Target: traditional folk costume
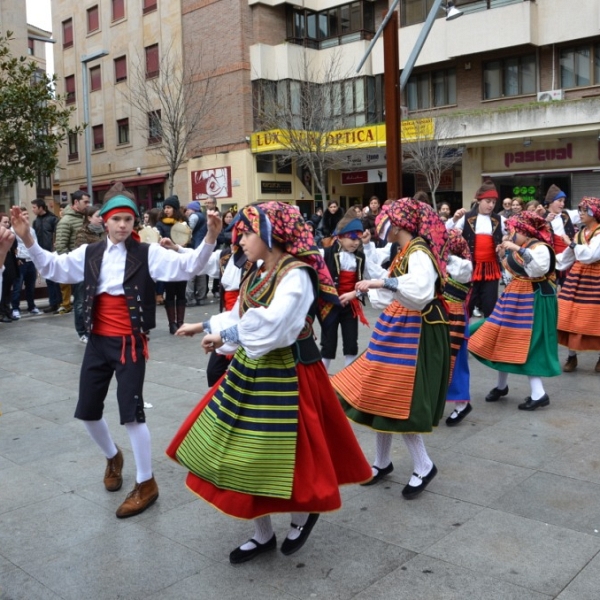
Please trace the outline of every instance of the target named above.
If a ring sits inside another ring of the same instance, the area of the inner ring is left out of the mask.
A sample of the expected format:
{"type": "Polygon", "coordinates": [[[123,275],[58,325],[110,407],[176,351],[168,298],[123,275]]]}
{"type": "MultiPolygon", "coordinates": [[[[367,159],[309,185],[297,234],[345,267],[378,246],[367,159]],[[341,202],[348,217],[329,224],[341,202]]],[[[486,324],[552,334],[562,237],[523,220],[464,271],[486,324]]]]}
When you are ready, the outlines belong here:
{"type": "Polygon", "coordinates": [[[470,375],[467,344],[469,335],[468,325],[469,319],[467,306],[472,272],[471,254],[467,242],[457,230],[451,230],[449,234],[448,246],[449,254],[446,279],[443,293],[448,311],[450,324],[451,360],[451,376],[446,399],[453,404],[453,411],[446,420],[447,426],[454,426],[460,423],[472,410],[470,402],[470,375]]]}
{"type": "Polygon", "coordinates": [[[513,233],[518,233],[530,239],[517,251],[505,251],[504,266],[513,276],[513,280],[507,286],[490,317],[472,335],[469,341],[469,351],[482,363],[499,372],[497,386],[486,396],[486,401],[496,401],[508,393],[507,379],[509,373],[528,376],[531,387],[531,396],[517,407],[521,410],[532,410],[550,403],[540,377],[553,377],[561,374],[558,360],[556,326],[557,318],[557,304],[554,274],[556,264],[550,228],[544,217],[525,211],[507,220],[507,228],[513,233]]]}
{"type": "MultiPolygon", "coordinates": [[[[469,246],[473,261],[472,290],[469,303],[469,314],[473,314],[474,307],[479,308],[484,317],[488,317],[494,308],[498,297],[498,286],[501,275],[501,264],[496,252],[497,246],[502,243],[502,239],[505,232],[505,218],[495,213],[484,215],[479,213],[479,207],[477,206],[462,217],[455,223],[453,219],[448,219],[446,226],[449,231],[454,228],[460,229],[469,246]]],[[[498,193],[493,183],[489,181],[482,184],[476,194],[476,200],[493,198],[498,199],[498,193]]]]}
{"type": "MultiPolygon", "coordinates": [[[[208,392],[184,423],[167,450],[167,454],[190,470],[186,482],[189,489],[219,510],[233,517],[255,520],[255,538],[229,554],[231,563],[240,563],[277,546],[269,515],[282,512],[293,512],[292,529],[280,550],[290,555],[301,547],[320,513],[340,509],[339,485],[369,480],[371,472],[332,388],[313,337],[311,324],[315,316],[325,320],[336,298],[335,289],[319,252],[298,211],[282,203],[270,202],[247,207],[240,212],[234,231],[234,245],[244,231],[254,231],[271,249],[273,241],[285,247],[282,259],[266,273],[261,266],[242,281],[239,298],[231,312],[213,316],[208,324],[210,331],[219,332],[226,343],[220,350],[225,353],[237,348],[224,378],[208,392]]],[[[246,261],[242,252],[237,251],[237,265],[246,261]]]]}
{"type": "MultiPolygon", "coordinates": [[[[114,244],[110,238],[90,245],[83,245],[69,253],[59,255],[43,250],[35,243],[30,249],[32,258],[43,277],[62,283],[73,284],[84,281],[84,320],[89,338],[82,363],[77,407],[74,416],[83,421],[87,431],[104,453],[108,461],[104,482],[107,491],[118,491],[122,484],[123,455],[114,443],[103,415],[104,403],[112,376],[116,375],[120,421],[126,428],[131,441],[137,471],[135,488],[117,511],[117,517],[124,518],[140,513],[158,498],[158,489],[152,471],[150,437],[144,410],[143,387],[148,349],[146,333],[155,326],[155,307],[154,280],[161,279],[165,281],[186,279],[201,269],[210,257],[215,244],[205,244],[192,253],[182,254],[166,250],[158,244],[144,244],[135,240],[133,234],[125,241],[114,244]]],[[[110,198],[99,212],[106,221],[116,213],[128,213],[137,217],[137,206],[131,198],[126,196],[122,184],[118,183],[106,194],[110,198]]]]}
{"type": "MultiPolygon", "coordinates": [[[[553,234],[553,244],[556,255],[560,254],[566,250],[567,246],[563,238],[565,234],[571,239],[575,239],[576,227],[580,225],[581,221],[577,210],[561,210],[559,214],[554,218],[550,222],[553,234]]],[[[566,194],[557,186],[553,184],[548,190],[544,200],[544,205],[548,207],[554,202],[566,199],[566,194]]],[[[557,284],[562,285],[567,275],[567,270],[562,271],[557,271],[557,284]]]]}
{"type": "MultiPolygon", "coordinates": [[[[344,250],[339,239],[346,237],[359,240],[364,229],[362,222],[358,219],[348,220],[344,217],[340,222],[336,231],[334,243],[323,251],[324,259],[339,296],[355,290],[356,283],[363,279],[365,268],[365,253],[360,249],[353,253],[344,250]]],[[[329,368],[331,360],[335,358],[338,338],[338,325],[341,329],[345,366],[349,365],[358,355],[358,322],[370,326],[364,314],[361,300],[355,298],[345,306],[334,306],[331,312],[331,316],[327,321],[327,326],[322,328],[321,343],[321,352],[326,369],[329,368]]]]}
{"type": "MultiPolygon", "coordinates": [[[[385,239],[388,227],[393,226],[411,233],[414,237],[394,258],[388,272],[382,271],[381,276],[386,277],[383,289],[369,291],[370,302],[384,309],[375,326],[367,350],[351,364],[332,378],[332,384],[338,393],[347,416],[353,421],[376,431],[376,456],[373,466],[373,484],[392,471],[391,454],[392,433],[402,433],[414,463],[414,474],[403,492],[404,498],[413,498],[422,492],[438,471],[425,450],[421,433],[430,432],[438,424],[444,409],[450,369],[450,353],[448,316],[441,300],[442,284],[445,276],[447,235],[444,225],[430,206],[405,197],[383,208],[379,223],[380,239],[385,239]]],[[[369,271],[376,274],[378,265],[368,264],[369,271]]]]}
{"type": "MultiPolygon", "coordinates": [[[[580,204],[580,210],[586,211],[594,220],[591,225],[587,225],[576,236],[570,246],[557,256],[557,268],[563,270],[570,269],[558,298],[558,343],[569,348],[569,357],[563,371],[572,372],[577,368],[577,351],[600,351],[600,323],[598,310],[600,303],[600,199],[586,196],[580,204]]],[[[595,372],[600,372],[600,357],[595,367],[595,372]]]]}

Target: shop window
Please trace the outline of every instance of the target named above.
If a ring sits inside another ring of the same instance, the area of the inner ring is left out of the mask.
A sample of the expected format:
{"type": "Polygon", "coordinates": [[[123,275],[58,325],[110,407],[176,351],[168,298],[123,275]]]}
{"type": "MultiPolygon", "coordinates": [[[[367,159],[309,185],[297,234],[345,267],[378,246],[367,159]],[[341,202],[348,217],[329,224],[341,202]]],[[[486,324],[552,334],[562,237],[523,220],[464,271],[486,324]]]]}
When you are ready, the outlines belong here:
{"type": "Polygon", "coordinates": [[[532,94],[536,92],[536,63],[535,54],[491,61],[484,64],[483,71],[483,96],[485,100],[490,99],[521,95],[532,94]]]}
{"type": "Polygon", "coordinates": [[[72,104],[76,102],[76,95],[75,78],[74,74],[69,76],[65,77],[65,84],[66,104],[72,104]]]}
{"type": "Polygon", "coordinates": [[[97,125],[92,127],[93,139],[93,150],[100,150],[104,149],[104,136],[103,125],[97,125]]]}
{"type": "Polygon", "coordinates": [[[96,5],[87,10],[87,29],[88,33],[92,33],[99,30],[100,26],[99,21],[99,13],[98,6],[96,5]]]}
{"type": "Polygon", "coordinates": [[[118,83],[127,80],[127,67],[126,56],[122,56],[114,60],[115,74],[115,82],[118,83]]]}
{"type": "Polygon", "coordinates": [[[63,46],[63,48],[68,48],[73,46],[73,23],[72,19],[68,19],[62,22],[63,46]]]}
{"type": "Polygon", "coordinates": [[[129,129],[129,118],[125,118],[117,120],[117,134],[118,144],[121,145],[128,144],[130,141],[129,134],[130,136],[129,129]]]}
{"type": "Polygon", "coordinates": [[[455,69],[446,69],[412,75],[409,79],[406,89],[406,102],[409,110],[414,111],[456,104],[456,74],[455,69]]]}
{"type": "Polygon", "coordinates": [[[96,66],[89,69],[90,77],[90,91],[96,91],[100,90],[102,86],[101,77],[101,66],[96,66]]]}
{"type": "Polygon", "coordinates": [[[154,44],[145,48],[146,68],[146,79],[152,78],[158,76],[160,72],[159,67],[159,48],[158,44],[154,44]]]}

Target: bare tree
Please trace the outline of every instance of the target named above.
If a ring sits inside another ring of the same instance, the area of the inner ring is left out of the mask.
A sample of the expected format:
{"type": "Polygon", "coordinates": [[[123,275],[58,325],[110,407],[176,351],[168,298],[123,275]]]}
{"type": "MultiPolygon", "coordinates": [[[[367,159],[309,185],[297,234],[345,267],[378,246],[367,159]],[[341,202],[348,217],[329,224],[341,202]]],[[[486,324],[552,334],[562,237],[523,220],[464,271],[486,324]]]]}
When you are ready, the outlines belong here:
{"type": "Polygon", "coordinates": [[[279,159],[281,163],[295,162],[299,173],[308,171],[323,199],[327,198],[327,171],[332,168],[338,168],[345,164],[339,150],[343,140],[331,132],[338,132],[346,127],[354,127],[355,123],[349,123],[344,114],[344,102],[354,102],[353,91],[353,81],[347,73],[342,73],[340,55],[334,53],[330,59],[321,65],[310,59],[305,50],[291,79],[272,81],[262,80],[255,90],[254,104],[255,126],[258,130],[278,130],[278,140],[285,148],[279,159]]]}
{"type": "Polygon", "coordinates": [[[444,173],[462,160],[462,152],[457,146],[455,140],[458,130],[456,120],[449,117],[439,116],[433,119],[417,119],[410,122],[413,129],[404,133],[409,137],[410,141],[403,143],[403,172],[423,175],[427,182],[432,197],[433,207],[437,210],[435,194],[444,173]]]}
{"type": "Polygon", "coordinates": [[[138,55],[131,69],[127,87],[123,92],[134,109],[133,119],[137,129],[147,134],[150,150],[163,157],[169,168],[169,195],[173,194],[174,176],[191,149],[191,142],[195,144],[212,133],[214,129],[210,115],[218,107],[219,95],[213,70],[205,68],[206,56],[202,55],[200,50],[196,58],[186,57],[185,65],[182,56],[171,46],[162,49],[158,62],[158,73],[148,73],[146,60],[138,55]]]}

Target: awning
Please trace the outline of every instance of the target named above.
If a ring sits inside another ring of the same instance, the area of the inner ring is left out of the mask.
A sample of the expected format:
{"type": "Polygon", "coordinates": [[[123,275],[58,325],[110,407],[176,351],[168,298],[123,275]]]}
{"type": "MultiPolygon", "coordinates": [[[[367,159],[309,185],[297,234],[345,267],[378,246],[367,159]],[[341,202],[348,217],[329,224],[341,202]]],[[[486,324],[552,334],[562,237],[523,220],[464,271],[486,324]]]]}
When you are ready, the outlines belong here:
{"type": "MultiPolygon", "coordinates": [[[[144,185],[149,185],[163,183],[168,177],[168,173],[164,174],[157,174],[124,179],[113,180],[93,183],[92,191],[106,191],[117,181],[122,182],[126,188],[129,187],[138,187],[144,185]]],[[[81,190],[87,190],[87,184],[83,184],[79,186],[81,190]]]]}

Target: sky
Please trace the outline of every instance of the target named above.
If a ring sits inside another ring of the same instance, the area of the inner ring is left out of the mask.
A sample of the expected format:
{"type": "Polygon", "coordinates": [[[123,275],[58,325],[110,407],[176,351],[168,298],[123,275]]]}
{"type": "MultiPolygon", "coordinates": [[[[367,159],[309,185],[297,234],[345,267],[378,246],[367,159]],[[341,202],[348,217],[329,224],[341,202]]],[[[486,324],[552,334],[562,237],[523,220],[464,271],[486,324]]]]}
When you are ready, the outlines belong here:
{"type": "MultiPolygon", "coordinates": [[[[51,0],[26,0],[27,23],[41,28],[48,31],[52,31],[51,6],[51,0]]],[[[53,44],[46,44],[47,70],[51,74],[53,71],[53,44]]],[[[56,39],[56,32],[53,32],[53,38],[56,39]]]]}

